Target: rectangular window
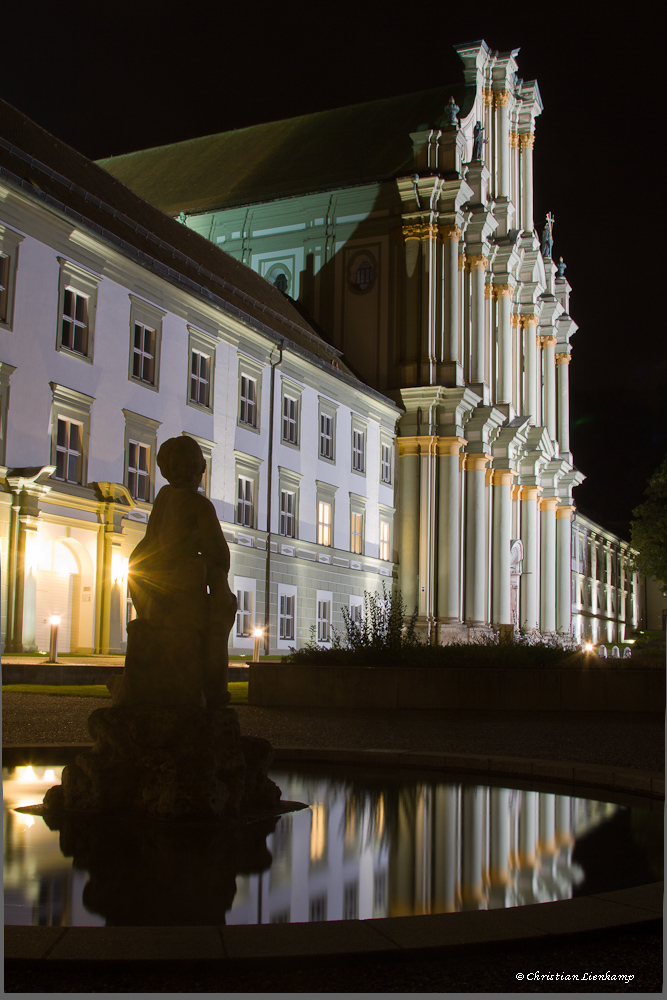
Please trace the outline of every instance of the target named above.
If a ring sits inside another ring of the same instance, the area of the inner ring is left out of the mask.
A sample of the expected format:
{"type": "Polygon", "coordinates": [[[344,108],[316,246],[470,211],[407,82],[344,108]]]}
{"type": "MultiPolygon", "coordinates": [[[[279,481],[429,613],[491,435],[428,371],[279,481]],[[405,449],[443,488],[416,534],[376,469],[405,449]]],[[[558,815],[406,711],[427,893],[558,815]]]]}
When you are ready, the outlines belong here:
{"type": "Polygon", "coordinates": [[[132,497],[137,500],[148,501],[150,496],[150,475],[149,471],[150,449],[147,445],[130,440],[128,444],[128,489],[132,497]]]}
{"type": "Polygon", "coordinates": [[[132,372],[133,378],[151,385],[155,385],[155,364],[156,330],[135,321],[134,328],[132,358],[132,372]]]}
{"type": "Polygon", "coordinates": [[[329,460],[333,460],[333,418],[325,413],[320,413],[320,456],[329,460]]]}
{"type": "Polygon", "coordinates": [[[282,490],[280,497],[280,534],[283,536],[293,538],[295,537],[295,495],[293,492],[282,490]]]}
{"type": "Polygon", "coordinates": [[[280,600],[279,625],[279,636],[281,640],[293,640],[295,632],[295,596],[281,595],[280,600]]]}
{"type": "Polygon", "coordinates": [[[384,483],[391,483],[391,446],[383,443],[381,446],[381,481],[384,483]]]}
{"type": "Polygon", "coordinates": [[[257,381],[243,374],[241,378],[240,413],[239,421],[253,427],[257,427],[257,381]]]}
{"type": "Polygon", "coordinates": [[[352,467],[354,471],[363,472],[364,470],[364,433],[361,431],[353,430],[352,455],[352,467]]]}
{"type": "Polygon", "coordinates": [[[194,349],[191,353],[190,380],[190,401],[204,407],[210,407],[210,380],[211,358],[194,349]]]}
{"type": "Polygon", "coordinates": [[[82,424],[58,416],[57,425],[56,456],[56,469],[55,478],[68,482],[82,484],[83,433],[82,424]]]}
{"type": "Polygon", "coordinates": [[[253,480],[240,476],[239,475],[238,480],[237,507],[237,523],[247,527],[254,527],[253,497],[253,480]]]}
{"type": "Polygon", "coordinates": [[[284,396],[283,401],[283,441],[292,444],[298,444],[297,434],[298,401],[288,396],[284,396]]]}
{"type": "Polygon", "coordinates": [[[350,552],[357,554],[362,554],[363,524],[363,514],[353,512],[351,515],[351,539],[350,552]]]}
{"type": "Polygon", "coordinates": [[[317,605],[317,642],[330,642],[331,638],[331,600],[318,600],[317,605]]]}
{"type": "Polygon", "coordinates": [[[10,261],[9,257],[0,253],[0,323],[7,323],[9,310],[9,289],[10,261]]]}
{"type": "Polygon", "coordinates": [[[236,593],[237,599],[236,635],[240,637],[250,636],[252,627],[252,617],[253,591],[238,589],[236,593]]]}
{"type": "Polygon", "coordinates": [[[61,345],[83,356],[88,356],[89,311],[88,296],[82,294],[70,286],[67,286],[64,291],[63,312],[61,324],[61,345]]]}
{"type": "Polygon", "coordinates": [[[321,501],[318,504],[318,544],[325,546],[332,546],[332,504],[321,501]]]}
{"type": "Polygon", "coordinates": [[[361,603],[351,603],[349,609],[350,621],[356,625],[361,626],[362,622],[363,608],[361,603]]]}
{"type": "Polygon", "coordinates": [[[390,524],[384,521],[380,523],[380,560],[390,561],[390,524]]]}

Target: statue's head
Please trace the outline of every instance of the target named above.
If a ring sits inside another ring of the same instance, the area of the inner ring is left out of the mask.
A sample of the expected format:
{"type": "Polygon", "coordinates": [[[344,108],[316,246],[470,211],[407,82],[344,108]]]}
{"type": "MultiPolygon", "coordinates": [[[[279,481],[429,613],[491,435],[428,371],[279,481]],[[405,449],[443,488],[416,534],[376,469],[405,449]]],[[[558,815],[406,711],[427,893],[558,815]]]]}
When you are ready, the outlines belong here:
{"type": "Polygon", "coordinates": [[[161,446],[157,455],[157,463],[162,474],[173,487],[190,487],[197,488],[206,467],[206,463],[200,445],[192,438],[184,435],[166,440],[161,446]]]}

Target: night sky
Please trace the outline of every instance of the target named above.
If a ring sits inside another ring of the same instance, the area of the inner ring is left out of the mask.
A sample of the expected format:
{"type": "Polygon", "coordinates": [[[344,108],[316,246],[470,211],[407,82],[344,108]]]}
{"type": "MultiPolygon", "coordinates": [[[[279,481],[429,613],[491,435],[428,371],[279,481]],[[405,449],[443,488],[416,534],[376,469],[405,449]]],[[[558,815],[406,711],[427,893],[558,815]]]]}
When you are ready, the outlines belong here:
{"type": "Polygon", "coordinates": [[[588,478],[574,495],[581,511],[620,534],[627,534],[632,508],[641,502],[646,481],[667,453],[667,351],[664,319],[658,312],[659,272],[665,235],[664,178],[659,150],[664,143],[661,33],[662,9],[655,3],[615,6],[593,2],[536,4],[473,3],[464,14],[459,3],[410,1],[392,13],[389,4],[367,0],[328,2],[163,3],[49,4],[40,1],[4,9],[1,96],[51,132],[93,159],[305,113],[462,81],[462,66],[452,45],[482,38],[499,52],[519,48],[519,76],[537,80],[545,107],[535,129],[535,220],[540,230],[546,210],[554,214],[554,259],[563,256],[572,288],[571,313],[580,330],[572,339],[571,390],[572,448],[576,465],[588,478]]]}

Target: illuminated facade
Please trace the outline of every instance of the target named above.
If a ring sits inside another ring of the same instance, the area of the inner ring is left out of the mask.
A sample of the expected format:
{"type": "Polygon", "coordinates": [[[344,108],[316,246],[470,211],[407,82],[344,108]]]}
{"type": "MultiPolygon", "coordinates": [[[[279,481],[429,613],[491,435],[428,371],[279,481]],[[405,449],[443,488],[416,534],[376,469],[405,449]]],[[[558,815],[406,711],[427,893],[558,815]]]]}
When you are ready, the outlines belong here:
{"type": "Polygon", "coordinates": [[[648,627],[641,622],[642,609],[640,605],[640,575],[633,565],[633,551],[630,545],[576,511],[573,525],[572,578],[573,631],[579,643],[612,644],[626,641],[633,629],[648,627]]]}
{"type": "Polygon", "coordinates": [[[402,407],[396,456],[398,574],[407,608],[417,608],[419,630],[439,642],[492,628],[568,636],[572,630],[571,568],[573,488],[583,480],[572,464],[569,437],[569,343],[577,327],[569,313],[570,284],[553,256],[551,221],[535,223],[533,209],[533,153],[536,119],[543,109],[538,86],[518,77],[517,51],[497,54],[482,42],[456,47],[464,65],[464,83],[234,131],[104,160],[104,167],[139,193],[245,263],[300,303],[362,377],[402,407]]]}
{"type": "Polygon", "coordinates": [[[252,653],[255,628],[263,628],[266,648],[280,651],[307,641],[313,626],[321,642],[331,642],[332,626],[341,625],[341,609],[360,607],[365,589],[374,591],[393,578],[394,444],[398,409],[393,402],[358,379],[277,288],[119,185],[105,172],[37,127],[9,106],[2,105],[3,142],[0,146],[0,431],[0,525],[3,650],[15,653],[49,649],[49,616],[60,615],[59,651],[85,653],[123,651],[130,606],[126,580],[129,554],[143,535],[154,496],[164,482],[156,465],[156,453],[164,439],[186,433],[198,440],[208,461],[201,488],[213,501],[231,550],[230,582],[240,607],[230,641],[233,651],[252,653]]]}

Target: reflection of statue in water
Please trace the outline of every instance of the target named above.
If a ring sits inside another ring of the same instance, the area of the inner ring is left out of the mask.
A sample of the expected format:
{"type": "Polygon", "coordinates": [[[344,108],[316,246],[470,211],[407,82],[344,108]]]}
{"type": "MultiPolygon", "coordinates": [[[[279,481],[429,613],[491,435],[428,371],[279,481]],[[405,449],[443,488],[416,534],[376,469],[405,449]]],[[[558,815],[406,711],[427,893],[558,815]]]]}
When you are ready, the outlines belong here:
{"type": "Polygon", "coordinates": [[[138,618],[128,626],[128,648],[123,682],[113,689],[114,704],[158,703],[163,704],[203,704],[212,709],[227,703],[227,642],[236,612],[236,601],[227,582],[231,556],[212,503],[197,490],[206,466],[202,451],[195,440],[185,436],[167,440],[158,451],[157,462],[169,485],[162,488],[155,499],[144,539],[136,546],[130,558],[129,587],[138,618]]]}

